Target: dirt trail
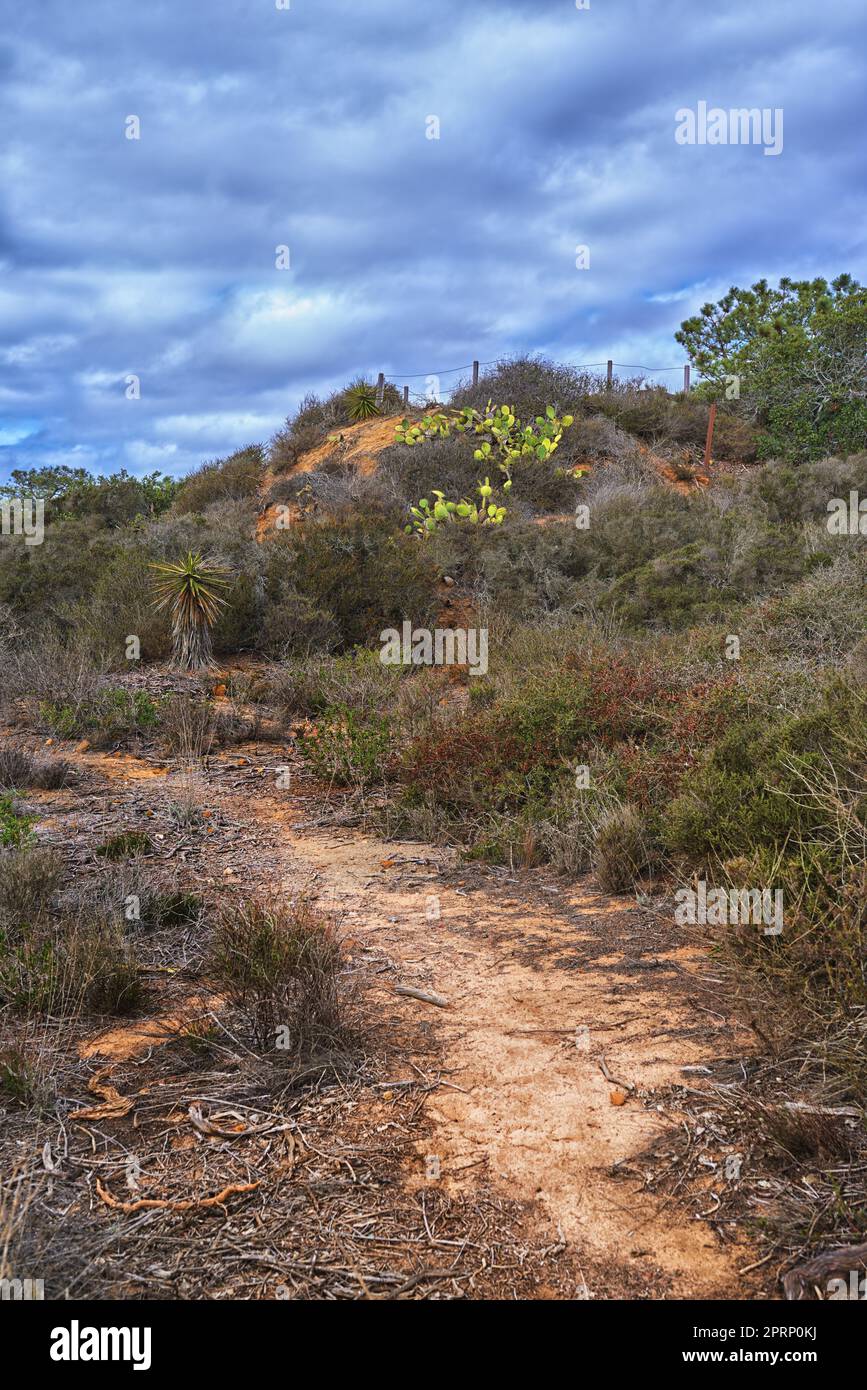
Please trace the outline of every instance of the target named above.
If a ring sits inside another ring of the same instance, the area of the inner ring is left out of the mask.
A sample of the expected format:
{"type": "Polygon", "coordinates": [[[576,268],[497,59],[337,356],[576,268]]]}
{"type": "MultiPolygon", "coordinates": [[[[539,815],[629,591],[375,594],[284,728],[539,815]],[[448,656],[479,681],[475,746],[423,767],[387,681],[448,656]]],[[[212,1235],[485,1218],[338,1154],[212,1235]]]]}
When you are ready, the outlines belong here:
{"type": "MultiPolygon", "coordinates": [[[[218,781],[220,805],[269,844],[264,873],[258,855],[245,864],[242,843],[230,875],[253,891],[311,894],[338,914],[357,960],[369,962],[382,1026],[401,1036],[422,1036],[428,1046],[418,1059],[429,1072],[434,1043],[442,1082],[427,1098],[426,1114],[434,1129],[419,1145],[418,1162],[404,1177],[411,1188],[430,1182],[428,1155],[439,1158],[439,1184],[451,1193],[470,1192],[482,1182],[538,1212],[538,1226],[566,1243],[586,1265],[589,1296],[594,1296],[594,1272],[604,1284],[605,1296],[690,1298],[750,1296],[736,1270],[751,1263],[751,1251],[738,1242],[722,1244],[712,1228],[643,1187],[641,1154],[677,1121],[647,1098],[648,1089],[685,1080],[680,1070],[738,1049],[733,1023],[696,1001],[696,980],[708,961],[676,928],[629,900],[599,894],[590,879],[571,884],[542,870],[508,872],[458,864],[453,853],[424,844],[387,841],[354,830],[309,828],[312,800],[280,795],[267,778],[251,789],[218,781]],[[450,1007],[443,1009],[395,993],[397,984],[446,996],[450,1007]]],[[[132,757],[89,753],[82,760],[115,782],[142,782],[155,772],[132,757]]],[[[103,1036],[92,1041],[93,1053],[126,1052],[103,1036]]],[[[155,1045],[153,1030],[139,1025],[143,1045],[155,1045]]],[[[418,1079],[411,1056],[406,1058],[405,1079],[418,1079]]]]}
{"type": "Polygon", "coordinates": [[[321,906],[337,909],[353,938],[394,964],[395,971],[381,974],[383,1018],[410,1015],[436,1037],[449,1086],[435,1090],[426,1107],[435,1131],[410,1182],[424,1183],[427,1152],[439,1156],[442,1183],[451,1191],[470,1188],[483,1177],[505,1194],[529,1202],[598,1268],[621,1273],[623,1292],[640,1282],[675,1297],[744,1297],[736,1271],[750,1259],[743,1247],[722,1246],[709,1227],[643,1190],[635,1159],[671,1123],[631,1091],[622,1105],[623,1081],[639,1090],[683,1079],[678,1067],[705,1061],[711,1053],[707,1015],[696,1012],[681,984],[704,963],[687,943],[645,953],[653,929],[635,902],[596,895],[590,883],[553,887],[538,873],[489,875],[451,865],[448,853],[423,844],[389,843],[355,832],[304,831],[297,828],[298,809],[254,799],[247,804],[251,815],[284,822],[289,882],[315,879],[321,906]],[[446,1010],[394,994],[395,983],[448,997],[446,1010]]]}

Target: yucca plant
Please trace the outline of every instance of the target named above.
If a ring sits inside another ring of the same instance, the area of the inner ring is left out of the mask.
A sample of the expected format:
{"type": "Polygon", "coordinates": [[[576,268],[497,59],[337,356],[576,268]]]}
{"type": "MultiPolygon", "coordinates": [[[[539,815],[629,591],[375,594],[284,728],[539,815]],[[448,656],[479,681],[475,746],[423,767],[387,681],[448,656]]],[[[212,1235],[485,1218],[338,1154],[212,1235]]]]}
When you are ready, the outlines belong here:
{"type": "Polygon", "coordinates": [[[353,421],[361,421],[382,414],[377,401],[377,392],[376,387],[360,379],[345,391],[345,402],[348,415],[353,421]]]}
{"type": "Polygon", "coordinates": [[[155,581],[155,606],[158,611],[168,610],[172,621],[173,661],[180,669],[193,670],[212,665],[211,630],[226,600],[217,592],[228,585],[227,571],[198,552],[188,552],[183,560],[173,563],[153,563],[151,567],[161,576],[155,581]]]}

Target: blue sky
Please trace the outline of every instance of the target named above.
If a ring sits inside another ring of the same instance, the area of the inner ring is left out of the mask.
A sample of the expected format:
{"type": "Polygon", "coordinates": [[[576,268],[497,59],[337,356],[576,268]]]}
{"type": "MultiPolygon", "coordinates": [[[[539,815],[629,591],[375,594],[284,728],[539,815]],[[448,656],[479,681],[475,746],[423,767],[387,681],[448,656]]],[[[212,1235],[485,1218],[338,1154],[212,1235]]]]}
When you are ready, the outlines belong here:
{"type": "Polygon", "coordinates": [[[100,471],[179,472],[271,434],[308,390],[324,392],[360,373],[405,377],[533,349],[565,360],[666,366],[684,361],[672,335],[683,318],[734,283],[847,271],[866,279],[867,9],[850,0],[735,0],[713,7],[672,0],[537,0],[290,0],[149,0],[143,5],[104,0],[0,0],[0,479],[15,467],[65,463],[100,471]],[[783,109],[785,146],[777,157],[754,145],[680,145],[675,139],[677,110],[709,106],[783,109]],[[590,269],[576,269],[577,246],[589,246],[590,269]],[[140,118],[140,140],[125,138],[129,116],[140,118]],[[290,269],[277,269],[277,246],[289,246],[290,269]],[[140,399],[127,396],[132,374],[140,380],[140,399]]]}

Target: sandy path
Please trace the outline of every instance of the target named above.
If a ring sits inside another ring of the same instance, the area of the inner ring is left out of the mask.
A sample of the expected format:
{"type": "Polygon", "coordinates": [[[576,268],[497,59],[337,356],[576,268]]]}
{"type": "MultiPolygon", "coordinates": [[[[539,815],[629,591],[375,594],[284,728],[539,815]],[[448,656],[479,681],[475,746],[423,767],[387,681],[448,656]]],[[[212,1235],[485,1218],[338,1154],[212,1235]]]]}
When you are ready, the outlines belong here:
{"type": "MultiPolygon", "coordinates": [[[[588,1293],[626,1297],[748,1297],[736,1270],[752,1261],[743,1244],[722,1244],[709,1226],[643,1189],[640,1154],[673,1120],[645,1101],[647,1089],[684,1079],[678,1068],[728,1054],[739,1046],[728,1021],[691,1003],[690,981],[708,962],[673,926],[649,915],[633,901],[598,894],[591,879],[572,884],[541,870],[510,873],[457,864],[454,854],[425,844],[386,841],[353,830],[304,828],[314,801],[291,798],[264,779],[252,790],[220,783],[217,800],[269,850],[246,863],[241,841],[232,875],[254,892],[312,892],[323,907],[337,912],[357,956],[375,961],[372,989],[385,1027],[401,1037],[422,1036],[427,1048],[417,1059],[429,1073],[432,1042],[445,1085],[430,1092],[425,1111],[434,1128],[406,1181],[413,1186],[429,1181],[428,1155],[439,1158],[440,1182],[453,1193],[485,1183],[537,1211],[540,1227],[569,1244],[586,1270],[588,1293]],[[396,983],[445,995],[450,1007],[442,1009],[395,994],[396,983]],[[622,1104],[611,1103],[621,1081],[634,1088],[622,1104]]],[[[153,778],[154,771],[133,757],[88,753],[83,760],[115,781],[134,785],[153,778]]],[[[404,1076],[418,1079],[408,1056],[404,1076]]]]}
{"type": "MultiPolygon", "coordinates": [[[[297,830],[299,809],[256,797],[246,802],[249,815],[285,825],[286,884],[314,881],[321,905],[336,909],[353,938],[396,967],[380,976],[384,1024],[401,1015],[432,1033],[442,1053],[442,1074],[455,1086],[434,1091],[426,1109],[436,1128],[426,1151],[439,1156],[441,1180],[449,1189],[470,1188],[483,1177],[507,1195],[528,1201],[612,1283],[621,1275],[624,1295],[643,1285],[673,1297],[744,1297],[736,1269],[750,1261],[747,1250],[721,1244],[710,1227],[647,1193],[635,1173],[634,1160],[670,1121],[633,1094],[619,1106],[598,1062],[602,1056],[611,1076],[642,1089],[681,1079],[680,1066],[708,1060],[708,1019],[691,1005],[681,982],[705,963],[687,943],[639,957],[647,946],[648,920],[633,901],[596,894],[591,883],[556,887],[544,873],[498,875],[452,865],[447,853],[423,844],[385,842],[353,831],[297,830]],[[394,994],[395,983],[445,995],[450,1008],[438,1008],[394,994]]],[[[426,1154],[420,1154],[418,1171],[409,1181],[425,1182],[426,1154]]],[[[731,1040],[725,1028],[717,1050],[731,1040]]]]}

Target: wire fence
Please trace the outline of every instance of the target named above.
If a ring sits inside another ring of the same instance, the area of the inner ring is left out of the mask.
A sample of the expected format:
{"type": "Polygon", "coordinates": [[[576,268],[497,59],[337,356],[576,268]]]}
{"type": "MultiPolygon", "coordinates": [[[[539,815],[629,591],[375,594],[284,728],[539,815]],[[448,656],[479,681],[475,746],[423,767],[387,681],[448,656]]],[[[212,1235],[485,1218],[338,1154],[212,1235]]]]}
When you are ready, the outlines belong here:
{"type": "MultiPolygon", "coordinates": [[[[473,387],[478,384],[481,369],[497,365],[506,359],[496,358],[485,361],[474,361],[451,368],[417,373],[379,373],[377,385],[377,399],[381,403],[386,381],[403,387],[405,406],[412,401],[423,403],[435,401],[452,392],[459,383],[455,383],[446,393],[442,391],[441,378],[471,371],[473,387]],[[408,383],[423,379],[430,384],[425,392],[420,392],[412,388],[408,383]]],[[[682,373],[682,387],[676,388],[685,391],[690,391],[690,366],[686,364],[660,367],[621,363],[608,359],[596,362],[566,362],[561,365],[581,370],[595,370],[604,368],[606,373],[606,386],[610,388],[613,384],[615,369],[638,372],[648,375],[682,373]]]]}

